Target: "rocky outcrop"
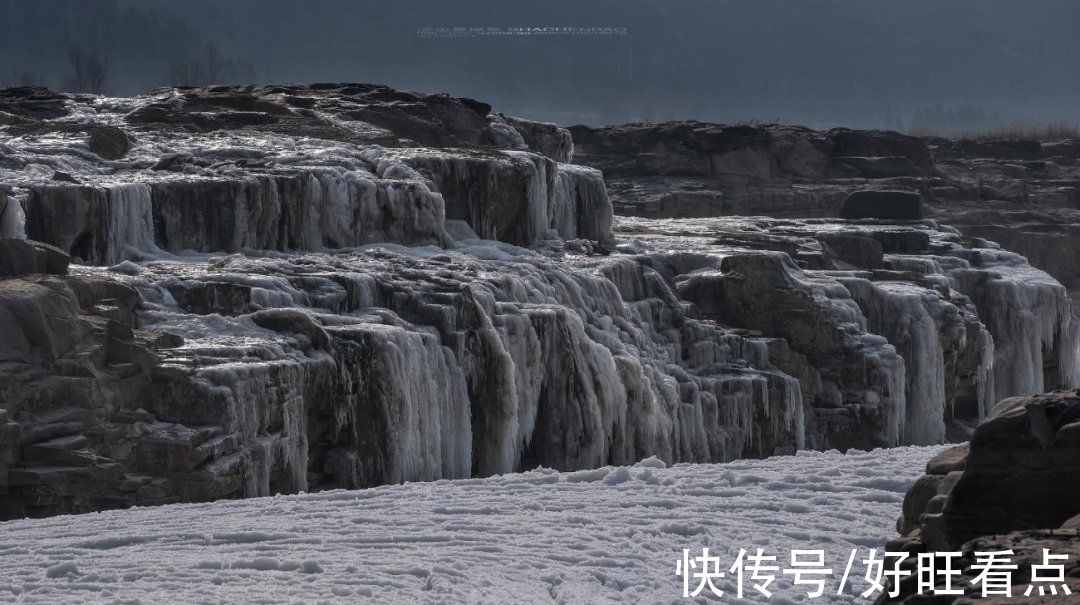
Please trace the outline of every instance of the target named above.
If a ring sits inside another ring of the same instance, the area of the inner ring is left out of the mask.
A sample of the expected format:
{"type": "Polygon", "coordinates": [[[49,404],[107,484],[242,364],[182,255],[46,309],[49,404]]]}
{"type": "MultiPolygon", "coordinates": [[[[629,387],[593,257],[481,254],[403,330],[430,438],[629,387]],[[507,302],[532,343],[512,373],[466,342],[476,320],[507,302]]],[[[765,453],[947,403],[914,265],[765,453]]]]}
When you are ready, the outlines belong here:
{"type": "Polygon", "coordinates": [[[629,124],[596,128],[577,126],[570,129],[575,141],[576,162],[603,170],[617,213],[652,218],[735,215],[802,216],[836,216],[848,193],[862,188],[906,189],[896,177],[934,178],[935,170],[929,148],[922,140],[897,133],[840,129],[823,132],[785,125],[731,126],[693,122],[676,122],[661,124],[629,124]]]}
{"type": "Polygon", "coordinates": [[[1070,288],[1080,287],[1076,231],[1080,221],[1080,167],[1077,141],[1044,142],[1023,140],[950,141],[946,139],[913,137],[894,132],[839,129],[824,132],[783,125],[724,125],[676,121],[664,124],[628,124],[598,128],[573,126],[577,162],[602,169],[617,214],[658,218],[697,216],[758,215],[781,217],[837,217],[850,193],[861,191],[901,191],[919,195],[926,215],[960,229],[965,235],[996,242],[1020,254],[1070,288]]]}
{"type": "Polygon", "coordinates": [[[42,87],[31,86],[0,89],[0,119],[0,124],[20,124],[26,119],[51,119],[58,118],[68,115],[69,111],[66,102],[69,97],[63,94],[56,93],[42,87]]]}
{"type": "Polygon", "coordinates": [[[792,451],[801,444],[802,403],[796,381],[768,364],[766,343],[689,319],[654,272],[628,259],[563,264],[507,247],[498,261],[484,261],[467,249],[435,255],[379,250],[364,253],[149,263],[92,271],[56,282],[4,281],[4,300],[20,327],[27,343],[4,362],[9,489],[1,498],[7,515],[40,515],[139,504],[251,496],[293,491],[501,473],[539,465],[568,469],[589,468],[656,455],[673,460],[722,460],[792,451]],[[120,290],[124,298],[98,300],[89,291],[106,286],[120,290]],[[82,296],[68,293],[70,279],[88,292],[82,296]]]}
{"type": "Polygon", "coordinates": [[[126,424],[136,420],[137,411],[150,392],[147,377],[157,361],[152,351],[157,345],[156,338],[136,329],[137,291],[115,281],[87,276],[70,276],[58,266],[53,275],[35,274],[0,280],[0,331],[4,336],[0,349],[0,398],[5,408],[0,413],[0,516],[7,518],[29,514],[74,512],[130,505],[140,501],[150,503],[171,501],[152,478],[140,475],[121,463],[131,452],[129,444],[122,445],[126,424]]]}
{"type": "MultiPolygon", "coordinates": [[[[985,536],[966,543],[954,551],[960,554],[948,562],[957,573],[951,578],[949,589],[962,591],[959,595],[944,594],[946,587],[943,582],[935,583],[933,595],[928,585],[920,591],[913,566],[908,569],[912,573],[901,582],[898,597],[890,598],[887,594],[878,598],[876,604],[904,603],[911,605],[927,603],[965,605],[985,604],[1002,605],[1017,603],[1036,605],[1070,602],[1080,590],[1080,534],[1074,526],[1060,528],[1012,532],[1007,534],[985,536]],[[979,556],[975,553],[1010,552],[1007,565],[1016,565],[1015,569],[1002,570],[1011,588],[1010,596],[981,596],[980,569],[976,566],[985,555],[979,556]],[[1058,570],[1043,568],[1033,579],[1033,567],[1047,565],[1060,568],[1063,574],[1063,581],[1052,581],[1058,570]],[[1047,560],[1045,556],[1047,552],[1058,558],[1047,560]]],[[[941,570],[947,562],[941,559],[941,570]]]]}
{"type": "Polygon", "coordinates": [[[272,85],[165,88],[123,117],[127,123],[141,127],[162,128],[186,132],[203,132],[248,129],[290,136],[308,136],[356,144],[375,144],[394,147],[481,148],[527,148],[558,162],[569,162],[573,145],[566,130],[553,125],[493,114],[489,105],[472,99],[402,91],[379,85],[351,83],[342,84],[322,83],[309,85],[272,85]]]}
{"type": "MultiPolygon", "coordinates": [[[[1049,548],[1055,554],[1070,554],[1068,580],[1074,591],[1080,586],[1077,576],[1077,517],[1080,513],[1080,490],[1076,480],[1080,470],[1080,391],[1059,391],[1040,395],[1002,400],[975,431],[970,442],[945,451],[928,463],[926,473],[907,493],[897,526],[904,537],[890,543],[889,549],[909,552],[956,551],[964,552],[965,569],[974,561],[972,553],[1013,549],[1019,568],[1014,574],[1014,594],[1021,595],[1030,580],[1030,565],[1044,564],[1042,548],[1049,548]]],[[[903,593],[898,599],[882,598],[878,603],[917,602],[915,581],[902,583],[903,593]]],[[[953,583],[962,585],[975,574],[968,570],[953,583]]],[[[968,602],[962,597],[955,603],[968,602]]],[[[955,602],[950,598],[940,602],[955,602]]]]}
{"type": "Polygon", "coordinates": [[[559,162],[569,163],[573,160],[574,146],[572,136],[568,130],[553,124],[541,123],[508,116],[503,116],[507,123],[521,135],[528,148],[559,162]]]}
{"type": "Polygon", "coordinates": [[[33,274],[66,274],[70,258],[66,253],[57,248],[43,243],[25,239],[3,238],[0,242],[0,278],[14,277],[33,274]]]}
{"type": "MultiPolygon", "coordinates": [[[[64,118],[58,122],[31,111],[49,96],[38,88],[4,93],[19,122],[0,129],[3,245],[17,251],[2,282],[3,331],[10,349],[1,363],[3,516],[31,515],[502,473],[541,466],[567,470],[632,463],[647,456],[695,463],[788,453],[803,448],[862,448],[963,439],[999,397],[1080,385],[1075,361],[1080,344],[1064,287],[1020,257],[931,221],[724,219],[651,220],[616,217],[600,170],[566,162],[577,156],[564,129],[501,116],[475,101],[346,85],[173,88],[125,101],[61,95],[64,118]],[[121,131],[130,147],[121,154],[93,151],[94,131],[121,131]]],[[[687,129],[679,162],[657,153],[634,160],[680,175],[721,173],[736,181],[747,166],[766,174],[847,174],[858,158],[881,157],[931,170],[911,140],[837,132],[825,138],[797,128],[757,138],[756,129],[687,129]],[[699,167],[683,162],[701,149],[724,156],[699,167]],[[787,156],[769,156],[775,145],[789,145],[787,156]]],[[[667,127],[640,127],[662,141],[667,127]]]]}
{"type": "Polygon", "coordinates": [[[906,226],[771,219],[649,220],[626,218],[617,223],[618,232],[636,237],[635,250],[644,252],[702,317],[784,340],[788,360],[795,353],[795,367],[779,365],[800,378],[815,426],[808,430],[808,443],[822,444],[814,435],[825,435],[833,447],[860,447],[865,444],[932,443],[964,438],[993,403],[1006,396],[1039,392],[1043,385],[1076,384],[1076,330],[1065,289],[1043,273],[1032,270],[1020,256],[999,251],[966,249],[958,233],[927,223],[906,226]],[[868,262],[858,255],[855,261],[882,266],[859,270],[833,247],[839,241],[873,242],[868,262]],[[1034,316],[1019,310],[1041,295],[1056,301],[1034,316]]]}
{"type": "Polygon", "coordinates": [[[1024,530],[1057,528],[1080,512],[1080,488],[1074,480],[1080,471],[1080,393],[1060,391],[1037,396],[1009,398],[998,404],[974,433],[970,442],[946,451],[928,463],[927,473],[908,494],[898,526],[914,540],[931,550],[949,550],[977,537],[1024,530]]]}
{"type": "Polygon", "coordinates": [[[923,216],[920,197],[917,193],[898,191],[878,191],[870,190],[854,192],[847,197],[839,212],[840,218],[851,219],[876,219],[897,221],[920,220],[923,216]]]}
{"type": "MultiPolygon", "coordinates": [[[[626,257],[607,259],[594,253],[611,250],[613,217],[599,171],[559,162],[570,157],[570,142],[561,129],[514,120],[474,120],[488,111],[478,103],[361,86],[171,90],[93,113],[128,134],[134,146],[118,161],[92,152],[89,129],[41,124],[5,133],[4,193],[12,192],[4,230],[52,242],[76,260],[76,275],[46,279],[24,275],[7,281],[12,319],[29,330],[3,367],[5,412],[4,516],[56,514],[112,507],[500,473],[537,465],[577,470],[656,455],[672,460],[720,460],[792,451],[802,446],[803,406],[797,382],[768,362],[768,343],[691,319],[665,282],[646,266],[626,257]],[[357,144],[376,131],[383,145],[357,144]],[[549,151],[554,159],[528,150],[530,143],[549,151]],[[469,149],[418,147],[418,141],[469,149]],[[45,310],[23,319],[26,307],[45,310]]],[[[64,97],[68,111],[80,116],[80,98],[64,97]]],[[[25,239],[9,245],[35,250],[25,239]]]]}
{"type": "MultiPolygon", "coordinates": [[[[940,442],[980,418],[993,378],[984,355],[990,339],[970,300],[932,274],[900,285],[898,271],[882,269],[879,275],[837,270],[837,259],[825,246],[799,260],[820,268],[798,268],[781,249],[811,248],[817,233],[835,234],[837,223],[663,223],[664,233],[639,231],[612,255],[550,254],[479,241],[435,253],[429,248],[177,259],[78,270],[96,283],[114,283],[137,293],[136,328],[111,327],[111,350],[150,362],[129,367],[124,384],[141,385],[129,396],[106,374],[94,373],[86,392],[107,394],[81,404],[94,414],[60,438],[86,437],[79,447],[125,471],[94,479],[101,487],[143,480],[155,488],[109,499],[112,505],[241,496],[508,472],[537,465],[576,470],[651,456],[687,461],[724,460],[818,448],[940,442]],[[773,234],[749,246],[752,233],[773,234]]],[[[905,238],[923,242],[926,266],[964,252],[955,234],[922,228],[847,224],[848,233],[899,249],[905,238]]],[[[104,507],[104,496],[93,501],[21,500],[26,514],[104,507]]],[[[44,422],[19,405],[8,412],[28,432],[44,422]]],[[[51,393],[55,368],[22,386],[30,392],[51,393]]],[[[1020,312],[1011,298],[984,312],[1007,315],[1020,312]]],[[[10,472],[35,466],[23,447],[10,472]]],[[[30,402],[39,395],[18,394],[9,400],[30,402]]],[[[903,257],[889,253],[881,261],[890,265],[903,257]]],[[[627,235],[636,225],[619,225],[627,235]]]]}
{"type": "MultiPolygon", "coordinates": [[[[417,95],[369,85],[314,85],[170,89],[95,113],[93,120],[36,121],[28,116],[7,131],[13,145],[0,170],[20,211],[3,212],[6,234],[20,233],[63,249],[83,263],[106,264],[163,253],[257,250],[321,250],[383,242],[418,245],[446,244],[445,219],[465,221],[478,236],[526,246],[548,238],[603,240],[610,232],[611,210],[599,171],[567,164],[573,146],[565,129],[518,119],[487,121],[487,105],[443,95],[417,95]]],[[[21,93],[26,104],[46,93],[28,88],[21,93]]],[[[67,99],[80,113],[82,99],[67,99]]]]}

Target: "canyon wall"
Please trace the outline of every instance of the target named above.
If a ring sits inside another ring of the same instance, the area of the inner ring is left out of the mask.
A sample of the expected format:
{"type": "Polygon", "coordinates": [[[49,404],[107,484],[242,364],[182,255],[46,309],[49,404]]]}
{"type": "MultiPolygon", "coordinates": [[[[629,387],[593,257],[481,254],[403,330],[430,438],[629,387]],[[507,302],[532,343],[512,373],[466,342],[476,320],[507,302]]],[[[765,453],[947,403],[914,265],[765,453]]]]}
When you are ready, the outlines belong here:
{"type": "MultiPolygon", "coordinates": [[[[1077,385],[1077,327],[1064,286],[1014,253],[930,219],[909,221],[749,218],[666,219],[625,216],[627,193],[615,181],[640,169],[594,162],[596,141],[558,127],[501,116],[477,101],[353,84],[168,89],[130,100],[57,94],[35,88],[0,91],[0,240],[12,259],[0,282],[0,515],[8,517],[503,473],[542,466],[571,470],[630,463],[653,454],[669,462],[708,462],[816,449],[939,443],[964,439],[999,398],[1077,385]]],[[[785,170],[818,171],[817,143],[793,137],[785,170]]],[[[750,153],[706,166],[734,173],[761,160],[750,153]]],[[[929,161],[913,145],[907,161],[918,167],[929,161]]],[[[654,158],[693,168],[695,158],[654,158]]]]}
{"type": "Polygon", "coordinates": [[[820,132],[796,126],[771,124],[727,125],[692,122],[673,122],[661,124],[625,124],[597,128],[578,126],[571,128],[575,144],[575,162],[602,169],[617,214],[656,218],[697,216],[760,215],[779,217],[836,217],[848,195],[859,190],[906,191],[920,195],[926,216],[958,228],[964,235],[992,241],[1020,254],[1070,288],[1080,287],[1080,266],[1076,235],[1080,214],[1080,142],[1007,139],[958,140],[911,136],[889,131],[860,131],[841,128],[820,132]]]}

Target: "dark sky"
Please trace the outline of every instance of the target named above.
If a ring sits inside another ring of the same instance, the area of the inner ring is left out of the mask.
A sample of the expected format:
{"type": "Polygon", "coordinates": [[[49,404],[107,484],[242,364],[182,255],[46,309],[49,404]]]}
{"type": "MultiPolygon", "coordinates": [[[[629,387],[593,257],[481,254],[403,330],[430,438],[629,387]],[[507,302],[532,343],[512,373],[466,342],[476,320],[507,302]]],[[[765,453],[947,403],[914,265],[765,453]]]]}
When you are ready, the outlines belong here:
{"type": "Polygon", "coordinates": [[[35,71],[51,86],[62,84],[68,46],[96,48],[110,61],[110,84],[115,93],[129,93],[167,83],[168,64],[206,41],[251,64],[259,81],[364,81],[479,98],[509,113],[564,123],[691,118],[721,122],[781,120],[815,126],[847,125],[908,128],[929,120],[970,123],[1037,122],[1080,117],[1080,0],[552,0],[528,2],[489,0],[0,0],[0,78],[35,71]],[[555,26],[626,28],[623,35],[492,35],[457,37],[422,37],[417,30],[426,27],[508,28],[555,26]]]}

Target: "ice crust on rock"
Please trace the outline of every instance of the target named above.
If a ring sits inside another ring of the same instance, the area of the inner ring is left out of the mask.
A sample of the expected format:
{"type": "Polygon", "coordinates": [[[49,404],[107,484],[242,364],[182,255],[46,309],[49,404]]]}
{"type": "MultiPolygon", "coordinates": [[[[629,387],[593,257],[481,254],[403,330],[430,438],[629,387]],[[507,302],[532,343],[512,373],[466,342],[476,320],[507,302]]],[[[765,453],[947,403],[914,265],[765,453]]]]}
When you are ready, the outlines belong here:
{"type": "MultiPolygon", "coordinates": [[[[232,258],[225,262],[159,261],[144,263],[139,274],[113,276],[141,292],[148,308],[141,322],[145,330],[174,332],[186,340],[181,348],[163,351],[162,373],[180,385],[205,385],[187,398],[223,402],[206,404],[205,411],[230,410],[226,418],[199,417],[200,423],[221,424],[250,438],[260,429],[237,421],[263,417],[281,404],[287,416],[327,416],[326,435],[306,430],[333,445],[325,452],[339,484],[349,486],[509,472],[539,464],[568,470],[626,463],[655,454],[669,460],[712,461],[793,449],[801,444],[803,404],[797,382],[770,366],[765,345],[688,319],[661,280],[631,258],[584,262],[578,269],[518,248],[509,260],[485,261],[469,256],[467,247],[428,256],[421,248],[272,258],[232,258]],[[328,336],[332,351],[279,351],[284,345],[245,318],[267,304],[303,309],[328,336]],[[221,325],[205,330],[204,312],[221,325]],[[239,362],[252,355],[269,361],[239,362]],[[637,295],[625,300],[619,288],[637,295]],[[252,390],[250,383],[273,385],[252,390]]],[[[169,415],[174,397],[160,397],[159,416],[169,415]]],[[[301,439],[281,446],[314,447],[301,439]]]]}
{"type": "MultiPolygon", "coordinates": [[[[785,339],[792,349],[807,358],[821,389],[806,395],[832,442],[837,444],[838,432],[828,424],[852,404],[863,422],[877,425],[882,444],[943,442],[952,423],[954,438],[961,436],[1001,397],[1040,392],[1046,386],[1076,385],[1076,324],[1065,288],[1015,254],[991,248],[968,248],[956,231],[929,221],[909,225],[753,218],[734,218],[650,220],[619,218],[617,231],[638,237],[636,252],[662,259],[667,275],[678,284],[680,297],[694,303],[706,318],[785,339]],[[884,267],[874,270],[844,269],[827,244],[838,233],[878,240],[885,246],[884,267]],[[777,251],[762,254],[761,247],[777,251]]],[[[795,375],[800,373],[779,362],[780,367],[795,375]]]]}
{"type": "MultiPolygon", "coordinates": [[[[225,128],[209,134],[194,134],[187,130],[139,130],[132,148],[121,160],[106,160],[87,150],[86,137],[57,126],[85,121],[133,128],[127,122],[149,108],[193,106],[182,94],[171,92],[122,100],[101,99],[92,107],[72,101],[69,115],[38,133],[6,137],[3,143],[10,152],[0,164],[0,179],[14,189],[11,195],[19,201],[0,216],[4,232],[52,243],[90,264],[110,264],[159,252],[267,250],[324,250],[385,241],[409,245],[446,244],[445,218],[466,220],[481,237],[527,246],[553,232],[566,239],[603,239],[609,235],[612,212],[599,171],[561,163],[513,143],[508,149],[447,150],[422,147],[389,147],[302,136],[326,126],[317,120],[299,131],[267,132],[225,128]],[[57,174],[71,175],[72,182],[56,179],[57,174]]],[[[534,136],[550,128],[536,123],[534,136]]],[[[320,119],[341,123],[341,118],[327,115],[320,119]]],[[[268,110],[271,117],[291,109],[268,110]]],[[[568,159],[567,153],[555,152],[558,160],[568,159]]],[[[500,128],[514,130],[503,121],[500,128]]]]}
{"type": "Polygon", "coordinates": [[[1077,329],[1065,288],[1018,257],[936,223],[738,218],[664,220],[615,217],[599,170],[570,164],[573,142],[558,127],[478,114],[490,109],[475,101],[418,96],[364,84],[171,90],[132,99],[65,97],[64,114],[22,130],[0,128],[4,233],[51,242],[74,256],[73,274],[0,281],[0,326],[11,333],[0,371],[0,470],[19,478],[6,488],[4,515],[42,515],[113,507],[494,475],[537,468],[583,471],[654,457],[665,462],[717,462],[815,449],[931,444],[962,439],[998,398],[1078,385],[1077,329]],[[91,152],[83,122],[111,126],[125,132],[131,147],[113,160],[91,152]]]}
{"type": "Polygon", "coordinates": [[[948,272],[956,287],[970,296],[979,309],[981,318],[995,338],[995,394],[987,399],[990,405],[1007,397],[1040,393],[1061,386],[1072,387],[1080,383],[1080,359],[1077,348],[1080,344],[1076,334],[1080,326],[1073,315],[1070,301],[1064,287],[1046,273],[1030,266],[1021,255],[993,248],[956,252],[961,264],[948,272]]]}

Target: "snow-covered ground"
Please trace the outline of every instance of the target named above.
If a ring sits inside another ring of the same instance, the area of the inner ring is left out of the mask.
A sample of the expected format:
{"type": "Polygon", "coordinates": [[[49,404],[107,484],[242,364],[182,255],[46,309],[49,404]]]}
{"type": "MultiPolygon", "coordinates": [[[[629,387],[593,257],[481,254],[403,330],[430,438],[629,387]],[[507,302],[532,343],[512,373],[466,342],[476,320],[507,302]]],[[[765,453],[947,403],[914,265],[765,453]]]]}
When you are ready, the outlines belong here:
{"type": "MultiPolygon", "coordinates": [[[[235,603],[349,602],[528,603],[683,602],[683,580],[674,573],[685,548],[698,557],[705,546],[728,568],[743,547],[777,555],[780,569],[789,567],[791,549],[823,549],[835,573],[822,597],[809,601],[806,586],[794,586],[789,575],[776,573],[773,602],[865,603],[851,593],[864,591],[863,570],[856,566],[843,596],[834,594],[852,549],[862,558],[892,535],[904,493],[939,447],[908,447],[868,452],[800,452],[798,456],[668,468],[653,458],[635,466],[566,473],[543,470],[491,478],[408,484],[371,489],[128,510],[0,524],[0,602],[235,603]]],[[[715,580],[718,589],[734,590],[733,579],[715,580]]],[[[746,602],[766,601],[752,592],[748,581],[746,602]]],[[[723,602],[740,602],[726,594],[723,602]]]]}

